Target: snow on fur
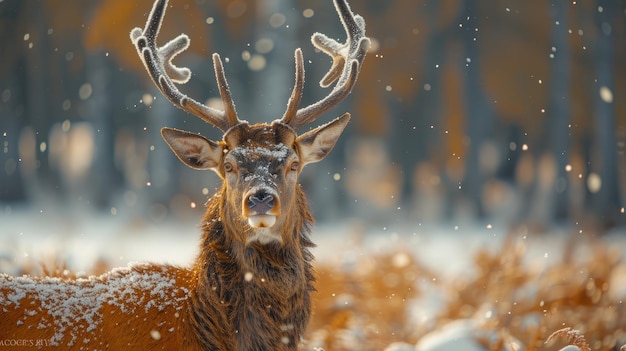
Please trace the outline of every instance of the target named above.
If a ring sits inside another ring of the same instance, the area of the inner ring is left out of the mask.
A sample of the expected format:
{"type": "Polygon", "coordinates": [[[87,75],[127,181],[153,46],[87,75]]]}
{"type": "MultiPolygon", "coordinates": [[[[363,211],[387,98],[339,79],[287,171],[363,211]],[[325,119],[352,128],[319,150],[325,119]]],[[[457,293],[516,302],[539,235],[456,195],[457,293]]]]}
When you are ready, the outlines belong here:
{"type": "Polygon", "coordinates": [[[187,299],[188,291],[184,288],[179,288],[169,272],[170,267],[145,264],[134,264],[124,268],[117,268],[106,274],[75,279],[52,277],[37,278],[28,276],[14,277],[0,273],[0,310],[4,314],[22,310],[21,316],[14,321],[18,326],[22,325],[28,329],[33,328],[55,330],[50,340],[51,345],[65,344],[69,346],[86,340],[78,340],[77,335],[94,335],[103,319],[107,317],[103,315],[107,305],[115,308],[128,317],[135,316],[140,308],[146,312],[151,309],[161,311],[166,307],[174,307],[176,311],[182,309],[182,302],[187,299]]]}

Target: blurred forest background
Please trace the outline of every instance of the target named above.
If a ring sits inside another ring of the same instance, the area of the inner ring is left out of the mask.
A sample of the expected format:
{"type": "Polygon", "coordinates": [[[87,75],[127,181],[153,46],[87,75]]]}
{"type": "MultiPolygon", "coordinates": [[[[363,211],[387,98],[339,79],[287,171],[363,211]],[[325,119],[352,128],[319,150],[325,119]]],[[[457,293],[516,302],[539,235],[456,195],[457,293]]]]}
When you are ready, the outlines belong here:
{"type": "MultiPolygon", "coordinates": [[[[586,222],[606,228],[626,223],[626,2],[614,0],[558,1],[398,0],[352,0],[352,9],[364,17],[373,44],[352,95],[340,106],[319,120],[321,124],[349,110],[354,119],[334,152],[321,164],[306,169],[301,177],[318,221],[357,216],[378,223],[403,220],[498,219],[512,224],[527,223],[538,225],[586,222]]],[[[171,106],[153,86],[128,38],[132,27],[143,26],[153,1],[100,0],[96,1],[46,0],[36,1],[0,0],[0,210],[9,214],[16,207],[44,202],[93,209],[107,213],[149,216],[155,220],[184,215],[189,208],[201,207],[220,180],[211,172],[192,171],[179,162],[160,138],[159,128],[167,126],[200,132],[211,139],[221,139],[220,131],[171,106]]],[[[218,51],[227,61],[225,67],[240,117],[252,122],[270,121],[282,116],[292,87],[294,74],[293,50],[303,48],[307,75],[303,106],[328,94],[317,83],[330,66],[328,57],[314,50],[308,38],[317,30],[344,41],[345,37],[331,0],[171,0],[159,40],[162,44],[184,31],[191,37],[191,48],[176,59],[176,65],[192,68],[192,80],[180,89],[198,100],[211,102],[218,96],[210,55],[218,51]]]]}

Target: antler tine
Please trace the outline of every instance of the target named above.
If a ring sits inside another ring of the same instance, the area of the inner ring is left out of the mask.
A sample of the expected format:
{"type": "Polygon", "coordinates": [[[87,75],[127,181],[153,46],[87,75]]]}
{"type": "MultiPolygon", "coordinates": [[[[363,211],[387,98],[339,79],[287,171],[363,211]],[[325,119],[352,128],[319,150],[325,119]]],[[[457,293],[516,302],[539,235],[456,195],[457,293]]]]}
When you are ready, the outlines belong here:
{"type": "Polygon", "coordinates": [[[215,53],[212,55],[214,65],[214,69],[216,76],[217,83],[219,91],[224,107],[224,113],[229,126],[231,127],[241,122],[240,121],[237,115],[233,99],[226,79],[222,61],[219,54],[215,53]]]}
{"type": "Polygon", "coordinates": [[[155,85],[171,103],[187,112],[224,131],[240,122],[236,114],[234,103],[226,80],[222,63],[217,53],[213,56],[216,79],[225,110],[223,111],[202,104],[179,91],[174,83],[183,84],[188,82],[191,76],[191,71],[187,68],[179,68],[172,63],[173,58],[189,47],[190,39],[186,34],[181,34],[161,47],[157,47],[156,41],[167,6],[167,0],[156,0],[148,17],[144,30],[138,27],[133,29],[130,34],[131,40],[135,46],[144,65],[155,85]]]}
{"type": "MultiPolygon", "coordinates": [[[[324,113],[338,104],[350,93],[355,83],[365,56],[369,48],[370,40],[365,35],[365,23],[362,17],[353,13],[346,0],[334,0],[335,6],[347,35],[347,42],[342,44],[321,33],[314,33],[311,39],[314,46],[327,54],[333,59],[333,63],[329,71],[320,82],[320,87],[327,87],[336,82],[335,88],[324,98],[306,107],[299,109],[293,117],[286,118],[289,114],[289,109],[293,108],[291,98],[288,109],[282,120],[293,128],[297,129],[315,120],[324,113]]],[[[292,100],[295,94],[301,94],[302,87],[296,82],[292,96],[292,100]]],[[[300,73],[296,72],[296,81],[300,73]]]]}
{"type": "Polygon", "coordinates": [[[287,109],[281,121],[286,124],[290,125],[293,121],[296,116],[298,109],[302,96],[304,81],[304,74],[305,76],[303,57],[301,49],[297,48],[294,53],[296,70],[294,87],[291,95],[289,99],[287,109]]]}

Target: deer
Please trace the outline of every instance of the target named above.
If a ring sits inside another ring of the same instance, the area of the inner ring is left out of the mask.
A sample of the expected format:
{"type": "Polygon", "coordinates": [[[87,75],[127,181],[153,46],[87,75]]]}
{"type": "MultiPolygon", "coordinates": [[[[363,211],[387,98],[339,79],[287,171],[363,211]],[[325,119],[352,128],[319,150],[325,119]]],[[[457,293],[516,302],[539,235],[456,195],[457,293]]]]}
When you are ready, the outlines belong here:
{"type": "Polygon", "coordinates": [[[305,194],[297,180],[305,165],[320,161],[332,150],[350,119],[349,112],[327,123],[299,134],[298,130],[314,121],[346,98],[354,86],[370,44],[362,17],[353,13],[346,0],[333,1],[347,35],[346,43],[341,43],[320,33],[312,34],[313,46],[332,57],[332,65],[319,84],[325,88],[334,87],[325,97],[305,107],[300,107],[304,84],[304,63],[301,48],[295,50],[295,82],[283,116],[270,123],[251,124],[238,117],[219,53],[212,56],[217,85],[223,107],[218,109],[198,102],[180,91],[176,84],[185,84],[191,77],[191,69],[174,66],[172,59],[190,46],[190,38],[183,33],[160,47],[156,42],[168,4],[168,0],[155,0],[144,28],[133,28],[130,38],[153,83],[172,104],[222,131],[222,140],[214,141],[196,133],[166,127],[161,130],[162,137],[177,157],[187,166],[199,170],[213,170],[221,178],[222,184],[209,199],[200,227],[202,233],[197,257],[189,267],[151,263],[133,263],[98,276],[80,277],[41,277],[0,275],[0,346],[62,347],[69,350],[95,349],[122,350],[297,350],[304,337],[312,310],[311,294],[315,291],[311,234],[313,219],[305,194]]]}

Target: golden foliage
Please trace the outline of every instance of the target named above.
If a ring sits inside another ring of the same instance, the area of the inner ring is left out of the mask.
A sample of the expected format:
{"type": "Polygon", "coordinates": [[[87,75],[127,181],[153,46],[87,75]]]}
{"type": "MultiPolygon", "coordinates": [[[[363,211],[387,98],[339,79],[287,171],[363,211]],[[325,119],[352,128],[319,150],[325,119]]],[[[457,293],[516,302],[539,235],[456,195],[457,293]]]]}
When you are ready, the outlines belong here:
{"type": "Polygon", "coordinates": [[[496,3],[477,3],[479,7],[478,12],[484,17],[476,34],[480,55],[479,61],[485,88],[499,115],[503,120],[521,124],[530,131],[536,131],[544,117],[539,110],[547,107],[548,98],[550,61],[549,55],[551,23],[547,3],[538,0],[512,3],[500,0],[496,3]]]}
{"type": "MultiPolygon", "coordinates": [[[[623,300],[623,284],[626,280],[626,264],[620,252],[601,240],[572,237],[564,249],[562,257],[549,264],[539,265],[529,257],[532,248],[526,247],[526,240],[511,234],[499,250],[481,249],[475,253],[473,263],[459,276],[443,278],[418,260],[411,252],[401,248],[376,254],[357,248],[338,258],[338,262],[317,264],[317,291],[313,296],[313,317],[309,327],[305,350],[381,350],[395,341],[416,343],[421,337],[444,326],[453,320],[476,320],[491,337],[476,340],[488,350],[498,350],[518,339],[527,351],[543,351],[558,350],[564,346],[558,342],[563,340],[585,351],[592,350],[614,351],[626,342],[626,307],[623,300]],[[415,315],[417,306],[426,299],[432,299],[433,293],[444,304],[432,319],[418,321],[415,315]]],[[[39,270],[30,265],[21,268],[23,274],[41,274],[62,277],[74,277],[58,259],[48,258],[39,270]],[[44,267],[63,267],[58,269],[44,267]]],[[[106,264],[99,260],[92,275],[107,271],[106,264]]],[[[544,237],[542,245],[552,245],[551,237],[544,237]]]]}
{"type": "Polygon", "coordinates": [[[419,297],[418,279],[433,275],[425,267],[420,265],[408,252],[400,251],[376,256],[366,255],[350,258],[339,267],[331,266],[320,266],[316,268],[318,275],[317,292],[314,297],[313,319],[309,328],[312,345],[328,350],[352,350],[361,349],[382,350],[392,340],[412,340],[414,336],[409,326],[411,318],[409,308],[412,301],[419,297]]]}
{"type": "Polygon", "coordinates": [[[327,350],[380,350],[390,343],[400,341],[413,343],[428,332],[440,328],[452,320],[475,319],[481,322],[482,327],[498,337],[480,341],[487,349],[499,350],[514,339],[520,340],[528,351],[555,350],[557,336],[567,336],[572,344],[584,350],[587,342],[593,350],[614,350],[626,341],[626,308],[617,295],[624,278],[625,265],[619,252],[604,243],[576,238],[572,238],[561,260],[545,267],[539,267],[530,261],[524,241],[511,235],[499,251],[479,250],[474,257],[474,267],[468,267],[467,273],[444,282],[404,251],[374,256],[366,255],[353,262],[349,269],[326,266],[318,266],[319,277],[313,321],[310,329],[311,345],[327,350]],[[420,280],[431,281],[436,278],[439,295],[448,297],[436,320],[420,324],[410,318],[410,305],[417,300],[425,298],[416,284],[420,280]],[[394,266],[395,257],[405,257],[411,257],[408,265],[394,266]],[[562,327],[570,324],[580,331],[562,327]],[[397,285],[389,285],[388,280],[397,281],[397,285]],[[352,335],[349,344],[345,338],[352,335]]]}
{"type": "MultiPolygon", "coordinates": [[[[134,27],[145,27],[146,19],[152,5],[153,1],[138,1],[108,0],[100,2],[85,32],[84,44],[87,49],[92,51],[99,49],[110,53],[116,57],[121,65],[140,71],[144,70],[141,62],[138,58],[134,46],[130,43],[129,34],[134,27]]],[[[157,44],[162,45],[182,33],[188,34],[192,40],[189,51],[208,57],[207,53],[210,47],[206,17],[202,8],[195,2],[182,4],[172,1],[176,6],[170,3],[157,44]]]]}

